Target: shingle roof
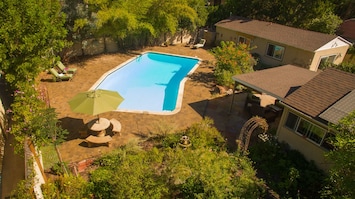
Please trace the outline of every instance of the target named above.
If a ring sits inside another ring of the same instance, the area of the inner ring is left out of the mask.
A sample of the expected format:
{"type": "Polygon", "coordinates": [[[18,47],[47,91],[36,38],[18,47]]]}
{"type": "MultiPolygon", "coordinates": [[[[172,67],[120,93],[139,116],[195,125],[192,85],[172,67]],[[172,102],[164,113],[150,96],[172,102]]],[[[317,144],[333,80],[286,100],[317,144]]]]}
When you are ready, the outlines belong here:
{"type": "Polygon", "coordinates": [[[355,109],[355,90],[352,91],[322,113],[318,116],[321,118],[334,124],[338,123],[339,120],[346,116],[355,109]]]}
{"type": "Polygon", "coordinates": [[[233,76],[233,80],[242,84],[257,91],[265,93],[274,97],[280,100],[282,100],[288,95],[320,73],[318,72],[311,71],[307,69],[292,65],[285,65],[281,66],[262,70],[251,73],[242,74],[233,76]]]}
{"type": "Polygon", "coordinates": [[[274,23],[256,20],[247,19],[242,17],[235,17],[223,20],[215,24],[216,26],[244,33],[276,42],[280,43],[297,48],[306,50],[311,52],[315,51],[337,37],[336,35],[332,35],[311,31],[300,29],[274,23]]]}
{"type": "Polygon", "coordinates": [[[341,36],[354,42],[355,40],[355,18],[350,19],[346,20],[340,25],[338,32],[341,36]]]}
{"type": "Polygon", "coordinates": [[[322,72],[291,94],[285,98],[284,103],[316,119],[320,114],[326,110],[350,92],[355,89],[355,74],[349,73],[342,71],[330,68],[322,72]]]}

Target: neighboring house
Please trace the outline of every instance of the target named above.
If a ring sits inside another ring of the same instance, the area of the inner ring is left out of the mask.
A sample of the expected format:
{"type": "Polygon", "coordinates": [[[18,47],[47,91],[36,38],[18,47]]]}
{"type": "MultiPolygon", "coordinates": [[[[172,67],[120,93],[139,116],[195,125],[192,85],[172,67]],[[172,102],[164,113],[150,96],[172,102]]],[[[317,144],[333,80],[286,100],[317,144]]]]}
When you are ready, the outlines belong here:
{"type": "Polygon", "coordinates": [[[327,142],[327,138],[335,134],[329,131],[329,123],[336,124],[342,118],[351,112],[355,110],[355,74],[349,73],[334,69],[328,69],[322,72],[313,72],[296,66],[288,65],[269,69],[261,70],[256,72],[234,76],[233,78],[237,84],[242,84],[256,91],[270,95],[276,98],[280,103],[276,103],[283,108],[282,115],[277,128],[277,140],[288,143],[291,148],[299,151],[310,161],[314,161],[317,166],[322,169],[327,170],[330,165],[326,161],[324,157],[324,153],[333,147],[327,142]]]}
{"type": "Polygon", "coordinates": [[[355,42],[355,18],[350,19],[346,20],[340,25],[340,26],[337,32],[338,35],[346,39],[352,43],[354,44],[355,42]]]}
{"type": "Polygon", "coordinates": [[[222,41],[233,41],[237,43],[244,43],[257,47],[250,52],[258,55],[261,62],[267,65],[274,66],[279,66],[289,64],[300,66],[308,69],[312,71],[317,71],[320,64],[324,62],[330,62],[336,64],[340,64],[343,60],[346,53],[351,44],[350,42],[339,36],[310,31],[264,21],[254,20],[238,17],[231,17],[233,18],[223,20],[215,24],[216,28],[216,44],[218,44],[222,41]]]}

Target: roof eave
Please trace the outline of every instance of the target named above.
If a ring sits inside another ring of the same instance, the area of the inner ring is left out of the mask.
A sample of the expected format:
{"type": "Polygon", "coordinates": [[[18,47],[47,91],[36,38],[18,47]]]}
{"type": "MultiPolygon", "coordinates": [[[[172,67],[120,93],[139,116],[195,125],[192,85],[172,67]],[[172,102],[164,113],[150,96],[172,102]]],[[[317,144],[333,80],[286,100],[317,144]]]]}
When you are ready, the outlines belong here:
{"type": "Polygon", "coordinates": [[[264,93],[273,97],[280,101],[282,101],[284,98],[277,95],[261,88],[252,84],[249,84],[248,82],[241,80],[234,76],[232,78],[234,81],[239,83],[245,86],[261,93],[264,93]]]}

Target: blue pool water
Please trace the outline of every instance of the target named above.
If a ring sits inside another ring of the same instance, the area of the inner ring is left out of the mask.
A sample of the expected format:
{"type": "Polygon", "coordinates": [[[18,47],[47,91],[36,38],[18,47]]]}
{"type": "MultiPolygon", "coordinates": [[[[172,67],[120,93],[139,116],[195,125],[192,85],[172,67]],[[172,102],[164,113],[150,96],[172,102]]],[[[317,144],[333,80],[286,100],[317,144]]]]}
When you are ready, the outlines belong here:
{"type": "Polygon", "coordinates": [[[118,91],[125,100],[118,106],[118,111],[135,112],[147,112],[155,114],[172,114],[177,112],[181,107],[183,89],[186,78],[185,77],[196,69],[200,60],[196,58],[171,55],[152,52],[147,52],[132,59],[105,74],[91,89],[102,89],[118,91]]]}

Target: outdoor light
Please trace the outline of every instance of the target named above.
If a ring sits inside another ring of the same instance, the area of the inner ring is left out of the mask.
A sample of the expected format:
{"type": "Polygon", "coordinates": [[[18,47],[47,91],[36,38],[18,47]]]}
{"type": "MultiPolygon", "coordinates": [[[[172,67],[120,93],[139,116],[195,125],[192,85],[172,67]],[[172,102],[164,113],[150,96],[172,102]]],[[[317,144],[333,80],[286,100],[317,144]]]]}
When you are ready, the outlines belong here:
{"type": "Polygon", "coordinates": [[[191,143],[188,136],[185,135],[181,137],[180,140],[179,145],[183,147],[185,150],[186,148],[191,146],[191,143]]]}

